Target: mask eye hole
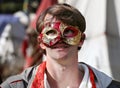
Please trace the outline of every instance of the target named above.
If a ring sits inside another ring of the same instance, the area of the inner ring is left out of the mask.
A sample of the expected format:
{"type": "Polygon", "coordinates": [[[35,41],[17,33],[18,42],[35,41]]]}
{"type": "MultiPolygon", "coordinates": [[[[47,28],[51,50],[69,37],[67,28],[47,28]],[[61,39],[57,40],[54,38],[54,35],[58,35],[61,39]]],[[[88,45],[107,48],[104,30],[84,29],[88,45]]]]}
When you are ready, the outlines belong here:
{"type": "Polygon", "coordinates": [[[69,27],[65,29],[63,35],[64,33],[64,37],[73,37],[77,35],[78,31],[78,30],[72,27],[69,27]]]}
{"type": "Polygon", "coordinates": [[[46,32],[46,35],[50,36],[54,36],[57,35],[57,31],[55,30],[50,30],[46,32]]]}

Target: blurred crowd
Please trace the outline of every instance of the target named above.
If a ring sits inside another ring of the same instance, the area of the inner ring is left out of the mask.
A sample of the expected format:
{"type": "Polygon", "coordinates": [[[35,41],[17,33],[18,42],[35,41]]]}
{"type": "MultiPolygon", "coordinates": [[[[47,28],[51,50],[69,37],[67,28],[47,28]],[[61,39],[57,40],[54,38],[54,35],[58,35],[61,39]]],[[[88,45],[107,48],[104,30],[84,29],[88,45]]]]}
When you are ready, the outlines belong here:
{"type": "Polygon", "coordinates": [[[43,51],[39,46],[37,42],[37,33],[35,30],[35,24],[37,17],[41,12],[49,6],[59,2],[56,0],[5,0],[1,0],[0,3],[0,83],[5,80],[9,76],[17,74],[21,72],[28,67],[35,65],[42,62],[44,58],[43,51]],[[17,6],[16,7],[14,6],[13,5],[13,4],[17,6]],[[18,4],[19,1],[19,6],[18,4]]]}

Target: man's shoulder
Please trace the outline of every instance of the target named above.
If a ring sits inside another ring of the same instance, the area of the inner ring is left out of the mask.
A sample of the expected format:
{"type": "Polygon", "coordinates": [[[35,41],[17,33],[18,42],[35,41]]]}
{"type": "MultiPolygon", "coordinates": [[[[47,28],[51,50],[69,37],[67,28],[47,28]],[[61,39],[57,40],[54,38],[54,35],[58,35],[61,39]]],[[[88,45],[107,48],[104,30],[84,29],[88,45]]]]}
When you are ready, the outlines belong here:
{"type": "Polygon", "coordinates": [[[120,88],[120,82],[118,81],[113,80],[108,87],[109,88],[120,88]]]}
{"type": "MultiPolygon", "coordinates": [[[[6,79],[0,86],[2,88],[14,88],[14,87],[18,88],[23,85],[24,80],[22,79],[20,75],[14,75],[16,76],[12,76],[6,79]],[[21,85],[18,87],[16,87],[16,85],[21,85]]],[[[24,87],[23,86],[23,88],[24,88],[24,87]]]]}
{"type": "Polygon", "coordinates": [[[17,75],[11,76],[4,81],[0,86],[3,88],[27,88],[24,86],[27,86],[29,81],[31,80],[34,74],[33,74],[35,70],[36,67],[31,67],[26,69],[23,71],[23,72],[17,75]]]}

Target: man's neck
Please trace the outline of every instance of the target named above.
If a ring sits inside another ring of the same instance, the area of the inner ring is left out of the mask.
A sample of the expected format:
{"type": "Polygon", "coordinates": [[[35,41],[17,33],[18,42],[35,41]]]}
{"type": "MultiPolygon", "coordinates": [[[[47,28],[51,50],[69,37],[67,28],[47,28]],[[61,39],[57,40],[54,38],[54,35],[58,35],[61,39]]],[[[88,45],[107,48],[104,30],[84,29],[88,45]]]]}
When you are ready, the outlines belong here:
{"type": "Polygon", "coordinates": [[[82,74],[78,67],[78,62],[73,62],[70,64],[65,64],[65,65],[57,63],[58,62],[54,62],[54,64],[47,62],[46,61],[47,71],[47,78],[49,83],[51,87],[52,88],[65,88],[69,87],[71,88],[75,87],[73,88],[78,88],[78,87],[80,84],[83,77],[83,72],[82,74]]]}

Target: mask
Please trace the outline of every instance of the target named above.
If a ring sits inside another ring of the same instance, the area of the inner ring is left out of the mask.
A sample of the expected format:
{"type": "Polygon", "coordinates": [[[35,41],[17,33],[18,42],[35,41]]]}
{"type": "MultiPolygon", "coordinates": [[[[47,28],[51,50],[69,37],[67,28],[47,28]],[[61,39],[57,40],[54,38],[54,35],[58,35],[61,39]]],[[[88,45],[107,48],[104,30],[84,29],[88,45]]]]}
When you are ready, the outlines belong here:
{"type": "Polygon", "coordinates": [[[49,22],[45,24],[40,35],[39,34],[40,41],[42,41],[45,45],[50,46],[54,45],[55,44],[62,39],[62,41],[63,41],[68,44],[71,45],[75,45],[79,44],[81,38],[81,34],[82,34],[78,28],[76,27],[64,24],[63,23],[58,21],[59,22],[49,22]]]}

